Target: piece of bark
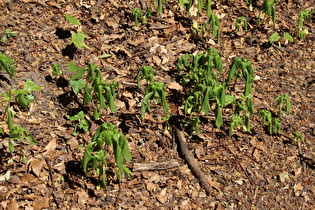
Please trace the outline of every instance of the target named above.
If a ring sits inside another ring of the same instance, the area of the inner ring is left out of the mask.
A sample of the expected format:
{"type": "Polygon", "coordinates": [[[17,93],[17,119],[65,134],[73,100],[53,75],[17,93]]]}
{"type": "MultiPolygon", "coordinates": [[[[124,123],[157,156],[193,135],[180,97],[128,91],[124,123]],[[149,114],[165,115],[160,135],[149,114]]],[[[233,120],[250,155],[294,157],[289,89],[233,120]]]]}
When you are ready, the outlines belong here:
{"type": "Polygon", "coordinates": [[[152,162],[138,163],[134,163],[133,167],[133,171],[141,171],[158,170],[163,170],[178,167],[180,164],[176,161],[178,160],[173,159],[172,160],[161,162],[152,162]]]}

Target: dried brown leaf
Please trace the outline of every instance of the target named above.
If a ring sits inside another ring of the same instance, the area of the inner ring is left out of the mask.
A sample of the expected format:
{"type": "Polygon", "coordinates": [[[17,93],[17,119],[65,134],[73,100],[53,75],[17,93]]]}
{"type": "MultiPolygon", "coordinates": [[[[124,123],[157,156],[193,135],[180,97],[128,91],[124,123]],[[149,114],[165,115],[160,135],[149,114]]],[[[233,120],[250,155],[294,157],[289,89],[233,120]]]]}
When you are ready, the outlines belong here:
{"type": "Polygon", "coordinates": [[[160,193],[156,196],[157,200],[163,204],[167,201],[168,197],[167,190],[167,188],[165,188],[161,190],[160,193]]]}
{"type": "Polygon", "coordinates": [[[67,146],[68,144],[71,150],[75,150],[79,145],[79,143],[76,137],[73,137],[67,141],[67,146]]]}
{"type": "Polygon", "coordinates": [[[45,161],[40,159],[36,159],[32,161],[29,164],[29,172],[31,172],[31,171],[38,177],[40,176],[41,170],[45,162],[43,162],[45,161]]]}
{"type": "Polygon", "coordinates": [[[7,205],[7,209],[12,210],[18,210],[19,208],[19,206],[16,200],[15,199],[13,200],[7,205]]]}
{"type": "Polygon", "coordinates": [[[42,155],[46,156],[52,152],[55,151],[56,145],[57,145],[56,140],[55,138],[51,139],[50,141],[43,150],[44,154],[42,155]]]}

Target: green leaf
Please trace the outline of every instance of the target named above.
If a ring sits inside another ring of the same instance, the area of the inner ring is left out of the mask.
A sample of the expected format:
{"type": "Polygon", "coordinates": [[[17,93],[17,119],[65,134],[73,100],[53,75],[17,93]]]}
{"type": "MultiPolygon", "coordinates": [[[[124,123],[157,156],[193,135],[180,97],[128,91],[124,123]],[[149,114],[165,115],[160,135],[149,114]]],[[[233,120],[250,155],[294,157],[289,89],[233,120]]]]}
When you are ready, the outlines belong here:
{"type": "Polygon", "coordinates": [[[291,42],[295,41],[294,40],[293,38],[289,33],[285,32],[283,34],[284,38],[291,42]]]}
{"type": "Polygon", "coordinates": [[[203,99],[201,111],[202,111],[206,114],[208,114],[208,112],[209,112],[211,108],[209,102],[209,97],[211,92],[210,87],[207,87],[205,94],[204,92],[204,97],[203,99]]]}
{"type": "Polygon", "coordinates": [[[273,41],[278,41],[280,38],[279,34],[276,32],[272,34],[269,39],[270,43],[275,42],[273,41]]]}
{"type": "Polygon", "coordinates": [[[57,63],[53,63],[52,74],[54,77],[60,77],[58,76],[62,75],[62,71],[60,69],[60,65],[57,63]]]}
{"type": "Polygon", "coordinates": [[[27,80],[24,85],[24,90],[29,91],[27,92],[36,91],[42,90],[40,89],[42,88],[33,82],[29,80],[27,80]]]}
{"type": "Polygon", "coordinates": [[[145,113],[150,111],[150,104],[149,100],[153,94],[153,92],[149,92],[151,93],[146,94],[143,99],[141,105],[140,114],[141,112],[141,116],[144,120],[145,113]]]}
{"type": "Polygon", "coordinates": [[[236,102],[236,98],[232,95],[227,95],[223,96],[225,97],[225,106],[232,104],[234,104],[236,102]]]}
{"type": "Polygon", "coordinates": [[[94,120],[100,119],[98,118],[102,115],[101,114],[100,110],[96,107],[95,106],[93,116],[94,120]]]}
{"type": "Polygon", "coordinates": [[[110,87],[107,86],[103,89],[105,89],[105,94],[107,103],[108,103],[110,108],[112,112],[116,113],[117,112],[117,108],[114,102],[114,99],[112,95],[110,87]]]}
{"type": "Polygon", "coordinates": [[[121,134],[119,134],[119,143],[121,150],[121,152],[123,156],[127,163],[129,163],[131,161],[132,157],[129,149],[127,139],[126,141],[125,135],[121,134]]]}
{"type": "Polygon", "coordinates": [[[16,96],[16,100],[20,106],[24,107],[22,108],[26,108],[28,107],[30,103],[34,101],[34,96],[32,94],[28,93],[29,94],[17,94],[16,96]]]}
{"type": "Polygon", "coordinates": [[[215,119],[215,124],[218,129],[223,125],[223,121],[221,109],[219,102],[216,102],[215,113],[216,121],[215,119]]]}
{"type": "Polygon", "coordinates": [[[15,149],[14,145],[10,139],[9,140],[9,149],[10,153],[13,153],[14,151],[14,147],[15,149]]]}
{"type": "Polygon", "coordinates": [[[84,32],[80,31],[76,32],[78,33],[72,33],[72,41],[80,50],[82,47],[86,47],[84,48],[90,49],[84,42],[85,37],[84,32]]]}
{"type": "Polygon", "coordinates": [[[27,140],[31,145],[32,146],[34,146],[36,143],[36,141],[32,135],[28,132],[24,132],[25,137],[27,140]]]}
{"type": "Polygon", "coordinates": [[[92,155],[93,147],[95,144],[95,142],[90,142],[87,146],[85,150],[83,159],[82,164],[83,170],[86,174],[87,170],[89,163],[92,159],[92,155]]]}
{"type": "Polygon", "coordinates": [[[72,121],[81,120],[83,120],[85,116],[84,117],[84,113],[85,112],[81,111],[79,113],[73,116],[67,116],[68,119],[72,121]]]}
{"type": "Polygon", "coordinates": [[[66,20],[68,20],[71,24],[76,25],[80,25],[80,22],[75,18],[68,14],[64,15],[66,16],[66,20]]]}
{"type": "Polygon", "coordinates": [[[83,102],[83,106],[85,106],[90,103],[93,98],[91,94],[91,90],[92,88],[89,84],[85,89],[83,102]]]}
{"type": "Polygon", "coordinates": [[[85,69],[79,66],[75,65],[73,61],[70,61],[68,64],[68,71],[73,72],[74,73],[78,71],[82,71],[82,69],[85,69]]]}
{"type": "Polygon", "coordinates": [[[103,54],[99,56],[99,58],[104,59],[106,59],[112,57],[112,55],[110,54],[103,54]]]}
{"type": "Polygon", "coordinates": [[[84,81],[81,79],[79,80],[70,80],[70,84],[74,93],[77,95],[79,92],[85,85],[84,81]]]}
{"type": "Polygon", "coordinates": [[[253,101],[251,96],[247,96],[246,100],[246,104],[250,113],[253,114],[254,112],[254,108],[253,101]]]}
{"type": "Polygon", "coordinates": [[[11,78],[15,78],[16,70],[14,66],[12,65],[16,62],[14,60],[4,54],[1,54],[0,52],[0,73],[1,73],[3,68],[5,69],[11,78]]]}

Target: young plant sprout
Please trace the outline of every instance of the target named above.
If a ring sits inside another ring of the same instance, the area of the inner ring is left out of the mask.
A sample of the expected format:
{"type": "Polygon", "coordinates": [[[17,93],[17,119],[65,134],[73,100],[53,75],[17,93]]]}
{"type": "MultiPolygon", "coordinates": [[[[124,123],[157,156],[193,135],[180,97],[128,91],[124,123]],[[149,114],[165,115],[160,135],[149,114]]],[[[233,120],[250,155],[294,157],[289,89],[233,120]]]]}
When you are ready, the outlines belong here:
{"type": "Polygon", "coordinates": [[[276,22],[276,15],[275,0],[264,0],[262,7],[262,9],[259,14],[258,21],[259,25],[260,24],[261,14],[263,12],[269,16],[273,17],[272,18],[273,24],[277,23],[276,22]]]}

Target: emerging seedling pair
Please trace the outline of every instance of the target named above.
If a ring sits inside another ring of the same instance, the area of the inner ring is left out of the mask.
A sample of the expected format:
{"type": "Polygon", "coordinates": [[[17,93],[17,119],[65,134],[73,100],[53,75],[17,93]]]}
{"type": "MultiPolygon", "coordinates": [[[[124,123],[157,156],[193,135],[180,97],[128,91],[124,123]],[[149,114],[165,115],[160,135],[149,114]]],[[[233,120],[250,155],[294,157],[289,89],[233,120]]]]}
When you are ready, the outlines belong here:
{"type": "MultiPolygon", "coordinates": [[[[82,49],[82,47],[84,47],[88,49],[91,49],[84,43],[85,35],[83,31],[79,30],[78,32],[73,32],[72,35],[72,42],[68,44],[70,45],[73,44],[80,49],[82,49]]],[[[72,24],[76,26],[80,26],[81,25],[79,21],[75,18],[68,14],[66,14],[66,19],[72,24]]]]}

